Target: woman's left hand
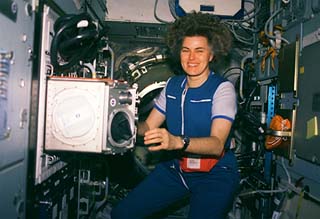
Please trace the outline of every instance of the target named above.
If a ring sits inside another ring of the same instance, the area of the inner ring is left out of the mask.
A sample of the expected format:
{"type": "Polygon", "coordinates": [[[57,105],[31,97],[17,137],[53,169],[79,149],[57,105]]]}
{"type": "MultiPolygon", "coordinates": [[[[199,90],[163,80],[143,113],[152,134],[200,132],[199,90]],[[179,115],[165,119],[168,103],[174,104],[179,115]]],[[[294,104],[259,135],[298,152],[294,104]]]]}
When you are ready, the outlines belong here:
{"type": "Polygon", "coordinates": [[[145,132],[144,141],[145,145],[152,145],[147,148],[151,151],[168,150],[174,150],[179,148],[180,144],[182,144],[181,140],[179,136],[175,136],[171,134],[164,128],[156,128],[145,132]]]}

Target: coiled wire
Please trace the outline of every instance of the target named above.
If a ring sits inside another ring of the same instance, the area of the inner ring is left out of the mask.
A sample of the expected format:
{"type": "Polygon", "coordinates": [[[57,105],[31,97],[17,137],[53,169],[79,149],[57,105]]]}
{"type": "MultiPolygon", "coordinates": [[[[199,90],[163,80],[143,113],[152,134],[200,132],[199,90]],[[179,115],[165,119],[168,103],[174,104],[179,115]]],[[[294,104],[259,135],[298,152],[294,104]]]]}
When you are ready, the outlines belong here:
{"type": "Polygon", "coordinates": [[[78,15],[71,14],[63,16],[57,19],[54,25],[55,34],[52,40],[50,52],[51,52],[51,63],[54,67],[55,71],[63,71],[70,70],[73,66],[78,65],[80,61],[87,62],[91,62],[95,58],[98,51],[100,38],[102,37],[102,34],[99,34],[97,27],[93,22],[90,16],[86,12],[78,15]]]}

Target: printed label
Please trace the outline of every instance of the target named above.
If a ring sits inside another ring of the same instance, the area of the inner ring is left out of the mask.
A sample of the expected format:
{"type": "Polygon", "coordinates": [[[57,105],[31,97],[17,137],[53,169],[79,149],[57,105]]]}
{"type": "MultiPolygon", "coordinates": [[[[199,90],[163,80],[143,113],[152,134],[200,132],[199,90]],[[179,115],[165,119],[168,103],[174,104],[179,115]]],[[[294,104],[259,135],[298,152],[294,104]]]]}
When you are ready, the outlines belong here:
{"type": "Polygon", "coordinates": [[[187,158],[187,168],[196,169],[200,169],[200,159],[194,158],[187,158]]]}

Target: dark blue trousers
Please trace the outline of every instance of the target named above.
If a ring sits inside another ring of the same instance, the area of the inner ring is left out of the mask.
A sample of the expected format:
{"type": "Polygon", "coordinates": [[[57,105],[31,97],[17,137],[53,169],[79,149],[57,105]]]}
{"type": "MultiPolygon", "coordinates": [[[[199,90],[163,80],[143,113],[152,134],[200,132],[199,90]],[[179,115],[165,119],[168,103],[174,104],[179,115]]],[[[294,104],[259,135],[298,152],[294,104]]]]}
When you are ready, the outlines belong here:
{"type": "Polygon", "coordinates": [[[177,159],[160,164],[132,191],[128,195],[128,196],[112,209],[111,216],[112,219],[142,219],[164,208],[190,194],[190,202],[189,219],[225,219],[229,210],[232,205],[235,193],[238,189],[239,179],[236,162],[227,162],[228,165],[218,163],[210,172],[206,173],[195,172],[191,173],[186,173],[181,171],[177,159]]]}

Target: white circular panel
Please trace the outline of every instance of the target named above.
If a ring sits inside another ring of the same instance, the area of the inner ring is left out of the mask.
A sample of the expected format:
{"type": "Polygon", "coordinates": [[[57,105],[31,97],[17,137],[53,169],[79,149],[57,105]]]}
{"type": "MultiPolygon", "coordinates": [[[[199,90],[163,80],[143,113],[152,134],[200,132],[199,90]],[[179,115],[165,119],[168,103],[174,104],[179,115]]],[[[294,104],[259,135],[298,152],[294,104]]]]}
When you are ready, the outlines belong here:
{"type": "Polygon", "coordinates": [[[75,145],[84,144],[90,141],[95,137],[97,129],[96,126],[97,121],[96,110],[98,108],[97,104],[96,97],[89,92],[79,89],[74,88],[65,90],[59,93],[54,97],[52,114],[53,130],[53,135],[62,142],[68,144],[75,145]]]}

